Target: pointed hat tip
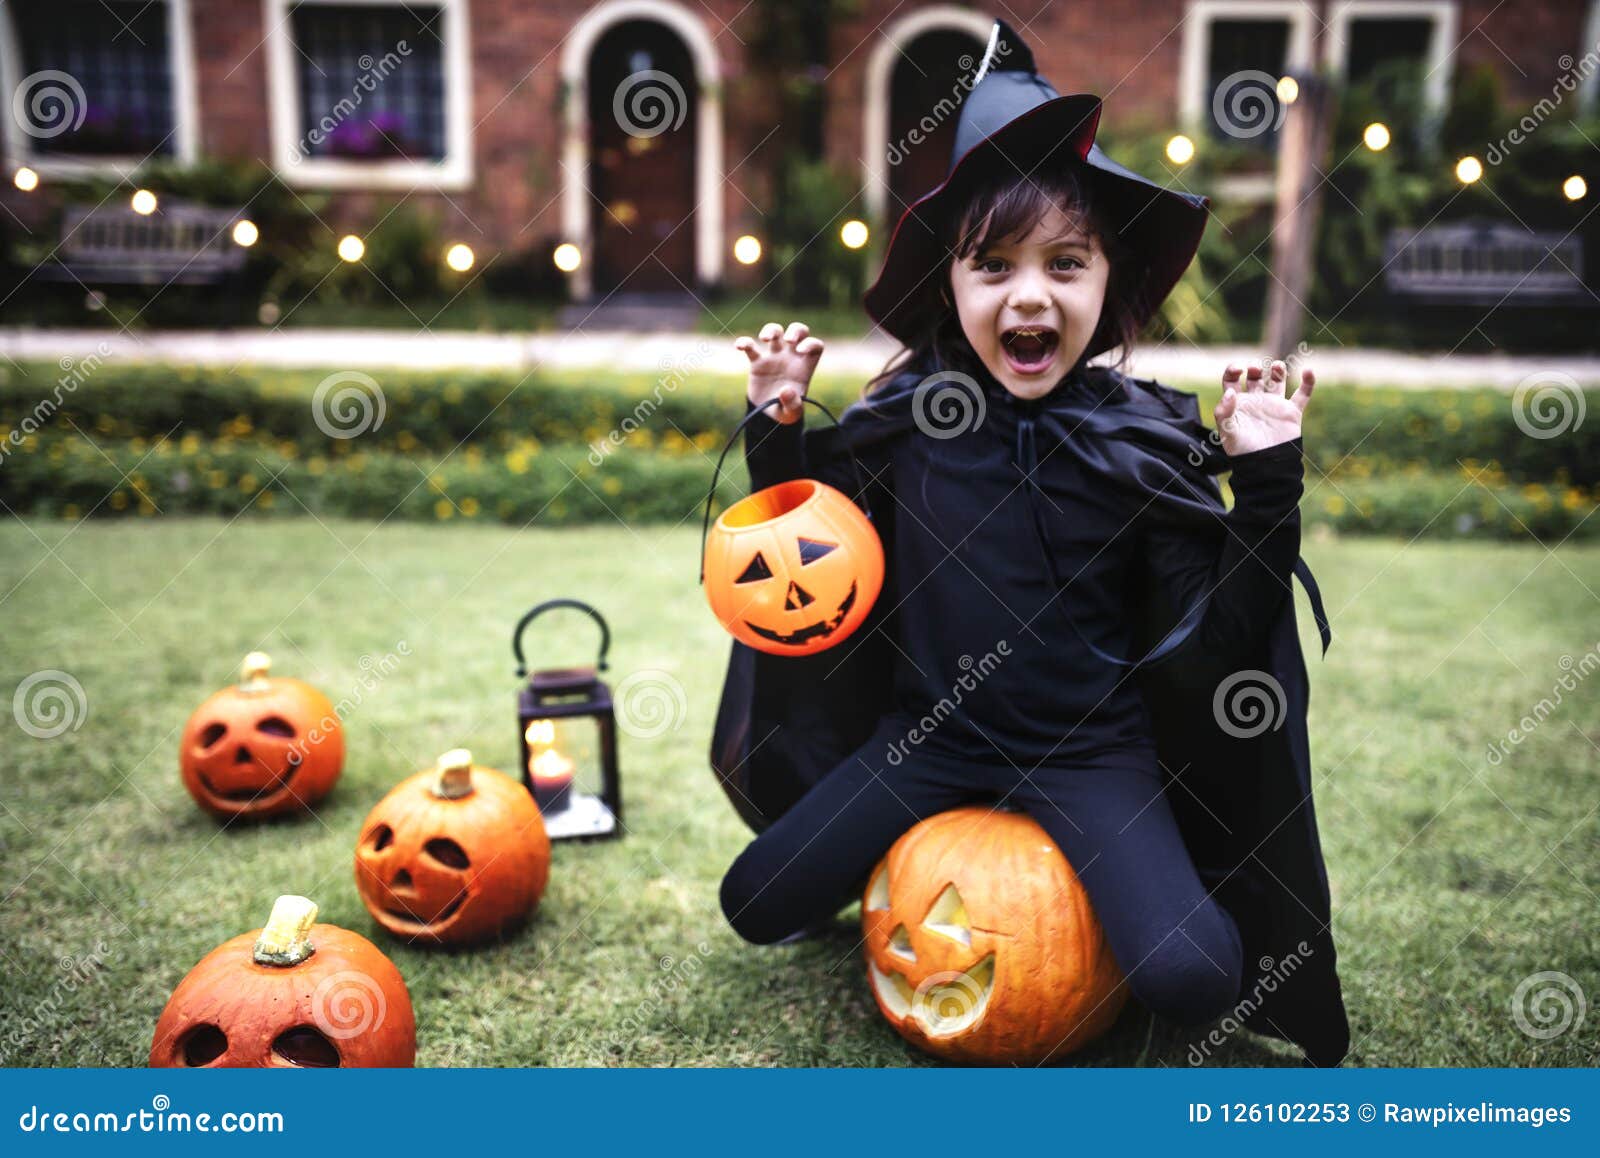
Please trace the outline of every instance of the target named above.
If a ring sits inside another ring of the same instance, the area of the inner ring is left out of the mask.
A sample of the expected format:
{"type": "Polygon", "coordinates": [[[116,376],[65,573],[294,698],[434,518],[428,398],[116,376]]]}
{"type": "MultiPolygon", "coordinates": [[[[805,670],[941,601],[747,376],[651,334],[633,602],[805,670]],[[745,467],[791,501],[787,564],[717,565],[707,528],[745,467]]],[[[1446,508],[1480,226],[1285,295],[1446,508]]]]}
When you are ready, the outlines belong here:
{"type": "Polygon", "coordinates": [[[997,18],[993,25],[983,58],[973,82],[974,86],[990,72],[1037,72],[1032,52],[1013,27],[1006,20],[997,18]]]}

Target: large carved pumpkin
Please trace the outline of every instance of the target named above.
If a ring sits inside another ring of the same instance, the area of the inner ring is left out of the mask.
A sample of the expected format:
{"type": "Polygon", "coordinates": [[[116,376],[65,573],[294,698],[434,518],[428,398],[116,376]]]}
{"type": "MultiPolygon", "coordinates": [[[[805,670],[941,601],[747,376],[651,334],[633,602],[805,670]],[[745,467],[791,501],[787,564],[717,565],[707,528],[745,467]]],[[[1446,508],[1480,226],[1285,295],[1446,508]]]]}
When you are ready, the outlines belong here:
{"type": "Polygon", "coordinates": [[[547,884],[551,849],[541,815],[527,788],[494,769],[474,765],[469,751],[458,749],[441,756],[438,765],[404,780],[373,808],[363,824],[356,851],[355,870],[359,893],[374,919],[395,936],[436,944],[471,942],[495,935],[534,910],[547,884]]]}
{"type": "Polygon", "coordinates": [[[705,587],[712,610],[731,634],[755,649],[778,655],[803,655],[822,651],[848,637],[868,615],[883,583],[884,557],[880,538],[870,521],[845,494],[816,480],[801,479],[766,488],[735,503],[720,515],[711,529],[705,551],[705,587]]]}
{"type": "Polygon", "coordinates": [[[245,657],[240,683],[211,695],[190,717],[181,739],[180,768],[184,785],[201,806],[217,816],[258,818],[306,809],[327,794],[340,775],[345,751],[341,723],[327,697],[298,679],[269,677],[271,658],[258,651],[245,657]]]}
{"type": "Polygon", "coordinates": [[[867,972],[881,1012],[904,1038],[939,1058],[971,1064],[1030,1064],[1059,1059],[1105,1031],[1115,1020],[1129,993],[1088,898],[1066,858],[1037,823],[1025,815],[968,806],[925,819],[901,837],[871,875],[862,907],[867,972]]]}
{"type": "Polygon", "coordinates": [[[207,954],[176,987],[159,1018],[149,1058],[151,1067],[409,1067],[415,1063],[415,1015],[400,971],[372,943],[356,933],[332,925],[316,924],[317,906],[305,897],[279,896],[266,927],[234,938],[207,954]]]}

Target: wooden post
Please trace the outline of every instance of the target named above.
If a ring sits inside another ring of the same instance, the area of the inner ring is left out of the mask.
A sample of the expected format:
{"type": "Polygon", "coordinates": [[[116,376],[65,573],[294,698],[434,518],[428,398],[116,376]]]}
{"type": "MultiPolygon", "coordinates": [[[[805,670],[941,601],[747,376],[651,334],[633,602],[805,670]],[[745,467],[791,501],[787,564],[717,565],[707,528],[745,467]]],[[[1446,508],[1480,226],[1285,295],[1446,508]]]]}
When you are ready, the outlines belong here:
{"type": "Polygon", "coordinates": [[[1277,172],[1271,267],[1274,278],[1269,286],[1263,342],[1265,352],[1276,359],[1293,356],[1304,332],[1304,304],[1309,298],[1321,201],[1322,170],[1326,165],[1334,112],[1332,92],[1321,77],[1299,77],[1298,99],[1286,107],[1277,172]]]}

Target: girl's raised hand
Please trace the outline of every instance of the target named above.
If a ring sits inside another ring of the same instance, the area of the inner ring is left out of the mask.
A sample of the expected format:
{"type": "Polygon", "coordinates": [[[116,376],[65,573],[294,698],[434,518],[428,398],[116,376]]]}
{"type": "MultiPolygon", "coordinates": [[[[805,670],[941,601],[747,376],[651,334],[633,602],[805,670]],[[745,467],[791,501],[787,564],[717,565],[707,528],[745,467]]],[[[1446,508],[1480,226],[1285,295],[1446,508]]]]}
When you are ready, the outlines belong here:
{"type": "Polygon", "coordinates": [[[745,352],[750,362],[747,397],[753,405],[759,406],[775,398],[780,400],[773,417],[785,424],[799,421],[804,411],[803,399],[824,348],[822,340],[809,336],[808,326],[794,321],[786,330],[776,322],[764,325],[756,339],[741,335],[735,342],[735,348],[745,352]]]}
{"type": "Polygon", "coordinates": [[[1301,435],[1303,414],[1312,395],[1316,377],[1310,369],[1301,370],[1299,387],[1291,398],[1286,392],[1287,366],[1283,361],[1274,361],[1265,375],[1259,365],[1251,365],[1247,371],[1233,364],[1228,365],[1223,375],[1223,395],[1213,412],[1224,452],[1231,457],[1290,441],[1301,435]]]}

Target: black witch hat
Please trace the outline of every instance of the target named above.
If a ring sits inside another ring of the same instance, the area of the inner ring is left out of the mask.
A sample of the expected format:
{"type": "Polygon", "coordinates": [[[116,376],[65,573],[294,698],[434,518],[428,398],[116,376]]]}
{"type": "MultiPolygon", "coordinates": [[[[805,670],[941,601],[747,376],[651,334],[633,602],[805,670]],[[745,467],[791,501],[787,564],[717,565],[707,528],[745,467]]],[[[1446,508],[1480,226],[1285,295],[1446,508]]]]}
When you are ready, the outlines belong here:
{"type": "MultiPolygon", "coordinates": [[[[1094,142],[1102,105],[1092,94],[1062,96],[1036,72],[1032,53],[1005,21],[997,19],[976,78],[961,109],[950,167],[943,182],[906,209],[894,231],[878,278],[863,299],[868,313],[882,328],[908,346],[937,319],[937,290],[952,254],[944,243],[945,232],[975,184],[999,171],[1029,178],[1065,165],[1079,165],[1093,182],[1134,267],[1126,276],[1131,306],[1140,325],[1158,308],[1194,257],[1207,221],[1208,198],[1166,188],[1115,163],[1094,142]]],[[[1104,324],[1085,350],[1085,359],[1112,347],[1117,339],[1104,324]]]]}

